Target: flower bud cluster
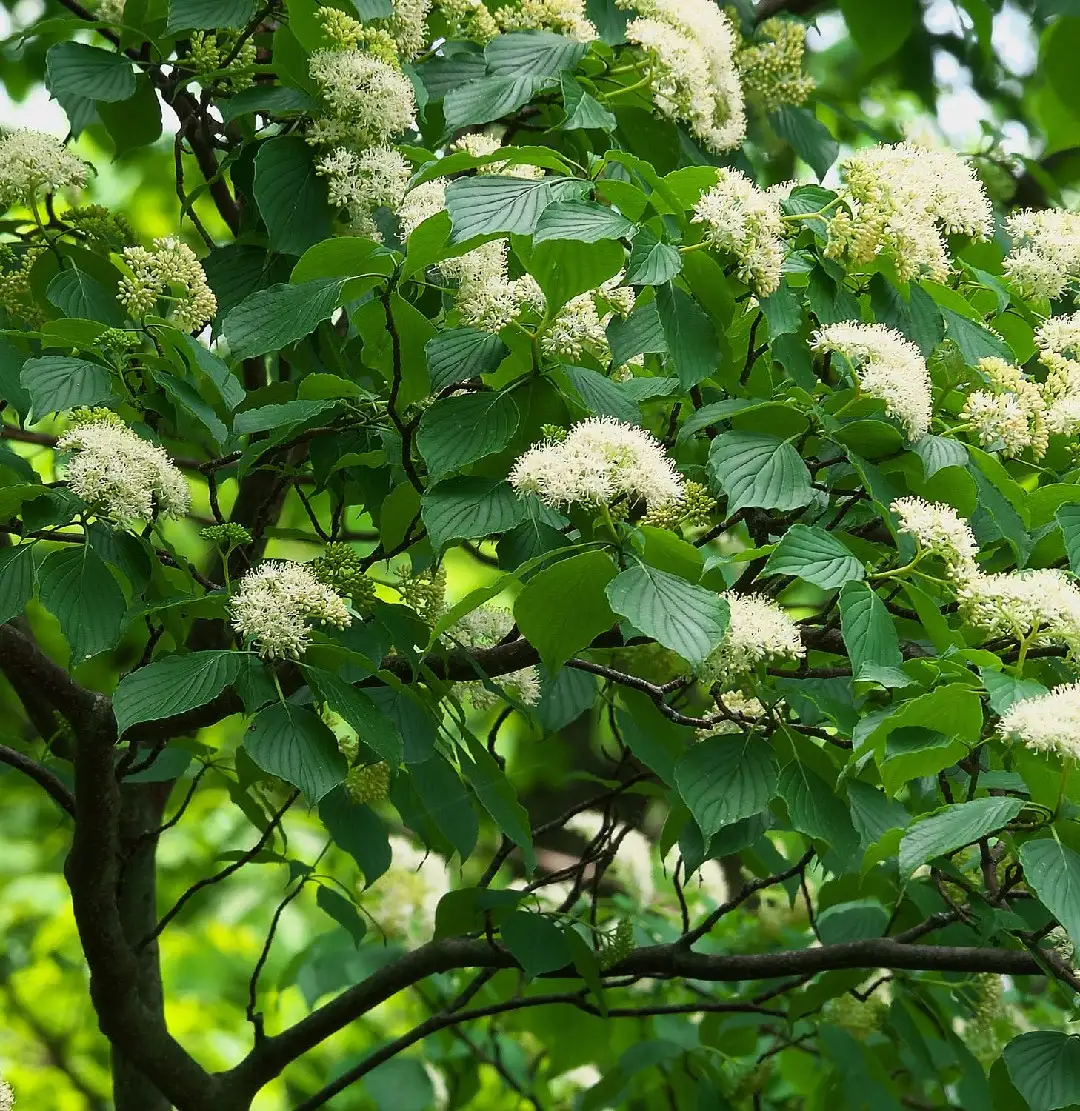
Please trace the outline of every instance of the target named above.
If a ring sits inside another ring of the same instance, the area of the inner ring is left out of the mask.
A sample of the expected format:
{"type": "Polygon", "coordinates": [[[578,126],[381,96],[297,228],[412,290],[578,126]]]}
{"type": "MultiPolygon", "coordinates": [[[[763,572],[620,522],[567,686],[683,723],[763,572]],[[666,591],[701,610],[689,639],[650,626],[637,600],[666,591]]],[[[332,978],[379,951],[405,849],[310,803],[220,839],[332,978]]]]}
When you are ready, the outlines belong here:
{"type": "Polygon", "coordinates": [[[806,101],[816,87],[814,79],[802,71],[806,45],[806,25],[795,20],[772,17],[765,20],[757,27],[754,41],[740,49],[736,57],[736,63],[745,91],[756,98],[765,112],[770,113],[785,105],[799,106],[806,101]]]}
{"type": "Polygon", "coordinates": [[[445,608],[446,573],[444,567],[440,566],[414,574],[410,569],[403,567],[397,569],[398,582],[397,587],[403,603],[413,609],[428,625],[434,625],[445,608]]]}
{"type": "Polygon", "coordinates": [[[351,600],[353,609],[360,613],[370,612],[376,598],[375,583],[366,573],[363,559],[350,544],[341,542],[330,542],[322,554],[309,564],[312,573],[322,582],[338,594],[351,600]]]}
{"type": "Polygon", "coordinates": [[[513,2],[498,7],[492,13],[496,24],[502,32],[533,30],[548,31],[583,42],[592,42],[599,37],[596,27],[587,16],[585,0],[513,0],[513,2]]]}
{"type": "Polygon", "coordinates": [[[217,310],[216,297],[210,288],[204,271],[192,249],[175,237],[155,238],[151,250],[138,246],[124,248],[123,257],[131,271],[120,280],[117,296],[133,319],[140,319],[152,311],[161,299],[168,301],[167,317],[179,328],[189,333],[198,331],[213,318],[217,310]]]}
{"type": "MultiPolygon", "coordinates": [[[[513,700],[526,705],[535,705],[540,699],[540,678],[537,669],[532,665],[484,682],[479,680],[455,684],[456,690],[468,696],[476,710],[489,710],[504,704],[504,699],[489,686],[501,689],[513,700]]],[[[514,626],[514,618],[510,611],[497,606],[484,604],[465,615],[449,630],[449,637],[470,648],[487,649],[498,645],[510,634],[514,626]]]]}

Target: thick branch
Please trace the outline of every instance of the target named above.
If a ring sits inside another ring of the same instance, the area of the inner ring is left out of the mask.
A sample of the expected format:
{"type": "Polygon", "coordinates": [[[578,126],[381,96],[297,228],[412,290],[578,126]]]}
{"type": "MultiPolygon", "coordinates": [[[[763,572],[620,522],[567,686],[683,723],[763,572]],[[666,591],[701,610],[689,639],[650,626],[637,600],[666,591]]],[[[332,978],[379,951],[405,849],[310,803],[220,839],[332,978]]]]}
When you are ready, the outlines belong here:
{"type": "Polygon", "coordinates": [[[0,743],[0,762],[18,770],[44,788],[57,804],[71,817],[75,817],[75,802],[74,797],[63,782],[53,773],[28,756],[0,743]]]}
{"type": "Polygon", "coordinates": [[[77,729],[96,714],[101,698],[74,681],[67,672],[48,657],[32,640],[10,624],[2,624],[0,628],[0,668],[16,688],[29,687],[42,697],[77,729]]]}

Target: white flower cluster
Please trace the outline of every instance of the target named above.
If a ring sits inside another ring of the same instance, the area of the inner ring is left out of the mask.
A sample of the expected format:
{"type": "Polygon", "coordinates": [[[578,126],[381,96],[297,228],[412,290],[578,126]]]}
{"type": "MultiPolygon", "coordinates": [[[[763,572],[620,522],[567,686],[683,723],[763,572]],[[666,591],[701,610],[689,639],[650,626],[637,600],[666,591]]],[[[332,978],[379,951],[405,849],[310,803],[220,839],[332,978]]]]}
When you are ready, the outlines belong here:
{"type": "Polygon", "coordinates": [[[185,332],[196,332],[211,320],[217,311],[216,297],[210,288],[204,271],[192,249],[175,237],[155,238],[151,250],[138,246],[124,248],[123,257],[131,271],[131,275],[124,275],[119,283],[117,296],[133,319],[140,319],[152,310],[161,298],[169,302],[168,318],[185,332]]]}
{"type": "Polygon", "coordinates": [[[1018,741],[1037,751],[1053,751],[1065,759],[1074,759],[1080,756],[1080,682],[1056,688],[1044,694],[1014,702],[1006,711],[999,724],[999,733],[1004,739],[1018,741]]]}
{"type": "Polygon", "coordinates": [[[899,499],[892,504],[891,509],[900,519],[900,530],[916,539],[920,548],[925,552],[940,557],[952,574],[965,578],[974,572],[978,547],[969,525],[961,519],[954,508],[946,504],[928,502],[921,498],[912,496],[899,499]]]}
{"type": "Polygon", "coordinates": [[[309,65],[310,73],[329,109],[328,114],[315,120],[308,133],[308,140],[316,145],[351,146],[360,149],[384,144],[410,126],[416,113],[415,93],[411,82],[401,71],[382,59],[358,50],[320,50],[312,54],[309,65]]]}
{"type": "Polygon", "coordinates": [[[723,640],[705,662],[698,677],[709,686],[717,682],[726,684],[739,677],[753,672],[760,665],[782,660],[800,659],[806,655],[798,628],[776,601],[764,595],[729,592],[721,596],[727,601],[730,613],[729,624],[723,640]]]}
{"type": "Polygon", "coordinates": [[[693,222],[703,223],[706,242],[718,249],[735,255],[739,264],[739,277],[752,286],[759,296],[769,296],[779,285],[782,265],[785,253],[784,239],[785,231],[780,208],[781,201],[787,196],[794,184],[790,182],[763,190],[738,169],[719,169],[717,183],[701,196],[694,209],[693,222]]]}
{"type": "Polygon", "coordinates": [[[16,1101],[14,1093],[10,1085],[4,1080],[0,1079],[0,1111],[12,1111],[15,1105],[16,1101]]]}
{"type": "MultiPolygon", "coordinates": [[[[971,424],[983,445],[987,446],[1000,442],[1006,457],[1015,457],[1030,448],[1035,459],[1040,459],[1047,450],[1051,419],[1048,412],[1048,399],[1040,385],[1028,379],[1019,368],[998,357],[985,357],[977,365],[991,388],[973,391],[966,399],[961,418],[971,424]]],[[[1049,397],[1050,405],[1056,409],[1054,423],[1060,423],[1062,406],[1057,399],[1049,397]]]]}
{"type": "Polygon", "coordinates": [[[1070,435],[1080,430],[1080,328],[1080,311],[1067,316],[1049,318],[1036,330],[1034,339],[1039,352],[1039,359],[1048,370],[1042,386],[1043,395],[1047,405],[1046,424],[1049,432],[1070,435]]]}
{"type": "Polygon", "coordinates": [[[433,852],[425,852],[403,837],[391,835],[388,840],[392,851],[392,865],[370,889],[360,891],[361,900],[373,902],[373,916],[380,927],[391,937],[405,940],[414,945],[429,941],[434,931],[438,902],[451,889],[451,875],[445,859],[433,852]]]}
{"type": "MultiPolygon", "coordinates": [[[[449,630],[449,636],[469,648],[493,648],[502,642],[514,627],[514,617],[509,610],[492,605],[484,604],[465,615],[449,630]]],[[[540,676],[535,666],[531,665],[489,681],[495,686],[502,688],[515,700],[525,705],[535,705],[540,699],[540,676]]],[[[497,694],[487,688],[481,680],[458,683],[457,687],[469,697],[474,707],[479,710],[488,710],[505,703],[497,694]]]]}
{"type": "MultiPolygon", "coordinates": [[[[623,274],[621,273],[604,282],[598,289],[575,296],[561,308],[542,336],[540,343],[542,351],[551,357],[577,360],[584,350],[588,350],[604,363],[610,361],[611,353],[606,333],[607,325],[614,316],[626,317],[634,306],[635,296],[633,288],[621,285],[623,274]]],[[[531,300],[539,312],[543,312],[543,293],[537,290],[539,297],[531,300]]]]}
{"type": "Polygon", "coordinates": [[[67,150],[62,141],[49,134],[30,130],[16,130],[0,138],[0,212],[15,203],[32,206],[40,195],[78,189],[86,185],[88,165],[67,150]]]}
{"type": "Polygon", "coordinates": [[[345,147],[336,148],[317,163],[317,172],[327,177],[330,205],[346,211],[351,230],[360,235],[375,239],[381,239],[373,217],[376,208],[385,207],[396,210],[406,195],[411,174],[409,165],[400,153],[388,146],[375,146],[359,154],[345,147]]]}
{"type": "Polygon", "coordinates": [[[960,580],[957,587],[957,599],[961,618],[992,635],[1006,636],[1016,640],[1027,640],[1030,646],[1062,645],[1075,655],[1080,653],[1080,591],[1074,581],[1061,570],[1048,568],[988,574],[974,573],[960,580]]]}
{"type": "Polygon", "coordinates": [[[178,518],[185,516],[190,507],[190,494],[183,475],[162,448],[141,438],[118,418],[103,411],[96,411],[87,419],[76,421],[57,441],[57,451],[72,454],[63,471],[68,487],[96,511],[123,526],[157,517],[178,518]]]}
{"type": "Polygon", "coordinates": [[[717,154],[738,147],[745,137],[746,121],[743,91],[736,65],[737,35],[728,17],[713,0],[618,0],[620,6],[636,8],[642,18],[631,20],[626,29],[627,40],[648,52],[654,70],[657,107],[666,116],[684,122],[707,149],[717,154]]]}
{"type": "Polygon", "coordinates": [[[518,0],[496,8],[493,14],[499,29],[505,32],[529,30],[544,30],[583,42],[592,42],[599,37],[596,27],[587,17],[585,0],[518,0]]]}
{"type": "Polygon", "coordinates": [[[557,508],[576,504],[609,505],[621,497],[643,500],[650,511],[679,499],[683,494],[684,482],[661,444],[645,430],[609,417],[596,417],[577,423],[562,440],[552,440],[532,447],[516,461],[508,480],[520,494],[533,493],[547,505],[557,508]]]}
{"type": "Polygon", "coordinates": [[[340,628],[350,626],[352,619],[346,601],[318,579],[306,565],[292,561],[266,561],[244,576],[230,602],[233,627],[256,646],[260,656],[267,659],[299,659],[309,647],[311,623],[318,622],[340,628]]]}
{"type": "Polygon", "coordinates": [[[814,350],[834,352],[844,356],[853,364],[861,392],[884,401],[887,412],[898,420],[910,440],[918,440],[928,432],[932,413],[931,380],[924,360],[918,348],[895,330],[879,323],[869,324],[838,322],[822,329],[814,335],[814,350]]]}
{"type": "Polygon", "coordinates": [[[1005,272],[1025,297],[1042,297],[1053,299],[1060,297],[1070,283],[1080,277],[1080,214],[1061,209],[1019,211],[1006,218],[1006,228],[1012,240],[1012,246],[1004,261],[1005,272]]]}
{"type": "MultiPolygon", "coordinates": [[[[504,126],[492,124],[479,132],[470,132],[456,140],[451,146],[451,151],[467,153],[477,158],[493,154],[503,147],[504,126]]],[[[512,164],[506,161],[497,160],[485,164],[477,169],[477,174],[491,174],[509,176],[524,179],[539,179],[545,175],[542,167],[527,163],[512,164]]]]}
{"type": "Polygon", "coordinates": [[[431,39],[427,27],[427,21],[432,5],[431,0],[394,0],[393,6],[394,14],[387,22],[388,31],[394,42],[400,57],[411,60],[419,55],[430,45],[431,39]]]}
{"type": "Polygon", "coordinates": [[[857,151],[840,162],[839,172],[843,183],[839,192],[847,207],[830,220],[828,256],[845,257],[855,266],[870,265],[881,252],[888,254],[901,281],[924,275],[943,282],[951,267],[944,238],[945,234],[960,234],[981,239],[993,233],[992,207],[981,182],[970,165],[954,152],[943,149],[930,149],[905,142],[892,146],[877,146],[857,151]]]}

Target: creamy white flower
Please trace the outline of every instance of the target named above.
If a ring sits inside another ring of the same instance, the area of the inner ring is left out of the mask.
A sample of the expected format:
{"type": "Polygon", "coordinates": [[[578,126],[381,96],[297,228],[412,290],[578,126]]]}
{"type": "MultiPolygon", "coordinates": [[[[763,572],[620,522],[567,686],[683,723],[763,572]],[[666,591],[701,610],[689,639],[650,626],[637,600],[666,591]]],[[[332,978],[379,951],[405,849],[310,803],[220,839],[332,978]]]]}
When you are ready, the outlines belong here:
{"type": "Polygon", "coordinates": [[[839,192],[847,207],[829,221],[829,257],[847,256],[854,265],[869,265],[880,252],[888,253],[901,281],[924,275],[943,282],[951,269],[943,235],[956,233],[983,240],[993,232],[992,207],[982,184],[969,163],[950,150],[919,147],[907,142],[891,146],[877,146],[857,151],[840,162],[839,170],[842,182],[839,192]]]}
{"type": "Polygon", "coordinates": [[[140,437],[119,419],[99,416],[95,419],[78,422],[61,435],[56,445],[58,451],[72,453],[64,469],[64,477],[70,488],[96,511],[123,526],[156,517],[177,518],[185,516],[190,507],[190,494],[183,475],[162,448],[140,437]]]}
{"type": "Polygon", "coordinates": [[[362,51],[320,50],[311,55],[309,71],[329,109],[329,115],[315,120],[308,134],[309,141],[317,145],[348,145],[360,148],[385,143],[411,126],[416,110],[415,94],[411,82],[402,72],[386,62],[362,51]]]}
{"type": "Polygon", "coordinates": [[[752,672],[761,664],[803,658],[805,651],[798,628],[777,602],[765,595],[728,592],[721,596],[727,601],[730,613],[729,624],[723,640],[702,666],[698,676],[708,685],[718,682],[728,683],[739,676],[752,672]]]}
{"type": "MultiPolygon", "coordinates": [[[[656,893],[653,875],[654,846],[643,833],[631,827],[622,826],[616,822],[608,824],[608,836],[601,847],[601,851],[617,844],[617,848],[609,869],[627,888],[629,894],[643,906],[650,904],[656,893]]],[[[604,815],[596,811],[582,811],[569,819],[563,828],[582,836],[588,844],[594,842],[604,827],[604,815]]]]}
{"type": "MultiPolygon", "coordinates": [[[[484,604],[465,615],[449,629],[449,637],[470,648],[492,648],[501,643],[514,627],[514,615],[505,608],[484,604]]],[[[496,688],[504,690],[513,699],[525,705],[535,705],[540,699],[540,676],[535,666],[531,665],[488,681],[496,688]]],[[[487,710],[507,704],[504,699],[480,680],[455,683],[456,688],[469,697],[474,707],[479,710],[487,710]]]]}
{"type": "Polygon", "coordinates": [[[1080,214],[1061,209],[1017,211],[1006,219],[1006,228],[1013,242],[1010,250],[1004,261],[1005,272],[1025,297],[1043,297],[1054,299],[1060,297],[1070,283],[1080,277],[1080,214]]]}
{"type": "Polygon", "coordinates": [[[534,493],[546,504],[557,507],[575,504],[610,504],[620,497],[643,500],[650,511],[681,497],[685,484],[661,444],[646,431],[610,417],[596,417],[577,423],[563,440],[535,445],[519,458],[509,476],[509,481],[520,494],[534,493]]]}
{"type": "Polygon", "coordinates": [[[790,190],[790,184],[762,190],[738,169],[719,169],[717,183],[700,197],[695,207],[693,221],[704,225],[706,241],[718,249],[735,255],[739,262],[739,276],[761,296],[767,296],[778,288],[785,249],[780,202],[790,190]]]}
{"type": "Polygon", "coordinates": [[[1003,715],[998,727],[1000,735],[1007,740],[1018,741],[1037,751],[1054,751],[1064,758],[1074,759],[1080,755],[1080,682],[1056,688],[1044,694],[1014,702],[1003,715]]]}
{"type": "Polygon", "coordinates": [[[585,0],[515,0],[498,8],[493,12],[496,23],[503,32],[530,30],[545,30],[584,42],[591,42],[599,37],[595,25],[587,18],[585,0]]]}
{"type": "MultiPolygon", "coordinates": [[[[1005,455],[1014,458],[1030,447],[1035,460],[1041,459],[1047,449],[1049,431],[1060,429],[1050,427],[1047,400],[1054,402],[1054,381],[1046,388],[1026,378],[1019,368],[998,357],[987,357],[979,360],[978,367],[990,385],[991,390],[976,390],[967,397],[961,418],[973,426],[982,444],[989,445],[1000,442],[1005,455]]],[[[1060,424],[1063,414],[1060,407],[1054,420],[1060,424]]]]}
{"type": "Polygon", "coordinates": [[[42,194],[81,189],[86,183],[89,166],[67,150],[62,141],[49,134],[30,130],[17,130],[0,137],[0,210],[18,202],[30,207],[42,194]]]}
{"type": "Polygon", "coordinates": [[[346,210],[352,231],[370,238],[381,239],[373,216],[376,209],[382,207],[397,209],[404,201],[411,173],[410,166],[399,152],[390,147],[377,146],[358,153],[340,146],[317,162],[317,172],[327,177],[330,205],[346,210]]]}
{"type": "Polygon", "coordinates": [[[627,40],[650,52],[658,71],[654,84],[658,109],[665,115],[683,121],[708,149],[718,153],[738,147],[745,137],[746,122],[743,92],[736,65],[737,35],[728,17],[713,0],[619,0],[621,6],[635,8],[643,18],[633,20],[626,29],[627,40]]]}
{"type": "Polygon", "coordinates": [[[967,574],[973,572],[978,549],[974,536],[967,522],[961,519],[954,508],[946,504],[928,502],[921,498],[912,496],[899,499],[892,504],[891,509],[900,519],[900,531],[914,537],[923,551],[940,557],[954,574],[967,574]]]}
{"type": "Polygon", "coordinates": [[[168,318],[184,331],[195,332],[211,320],[217,311],[216,298],[208,283],[205,272],[191,248],[175,237],[155,238],[150,250],[140,246],[124,248],[123,257],[132,273],[121,277],[116,295],[133,319],[140,319],[148,313],[163,299],[169,302],[168,318]]]}
{"type": "Polygon", "coordinates": [[[391,835],[389,839],[392,855],[392,866],[371,888],[361,892],[361,899],[373,901],[372,913],[377,923],[391,937],[405,939],[414,945],[429,941],[434,931],[437,906],[440,900],[451,888],[451,874],[445,860],[438,854],[421,849],[405,838],[391,835]]]}
{"type": "Polygon", "coordinates": [[[441,179],[434,179],[416,186],[405,195],[397,210],[397,214],[405,239],[409,236],[427,219],[445,210],[445,182],[441,179]]]}
{"type": "Polygon", "coordinates": [[[402,59],[411,60],[423,52],[431,42],[426,23],[431,7],[431,0],[393,0],[394,15],[387,23],[389,32],[395,43],[398,53],[402,59]]]}
{"type": "Polygon", "coordinates": [[[1060,570],[1051,568],[987,574],[973,573],[961,580],[956,591],[961,618],[991,635],[1006,636],[1018,640],[1027,638],[1030,645],[1064,645],[1074,654],[1080,653],[1080,591],[1073,580],[1060,570]]]}
{"type": "Polygon", "coordinates": [[[869,324],[839,322],[817,331],[813,339],[814,350],[839,353],[847,358],[855,369],[859,386],[863,393],[883,400],[887,412],[898,420],[910,440],[918,440],[928,432],[932,413],[932,394],[930,377],[919,349],[895,330],[879,323],[869,324]]]}
{"type": "MultiPolygon", "coordinates": [[[[540,345],[543,352],[552,357],[577,360],[584,351],[589,351],[605,364],[612,358],[606,330],[614,315],[624,317],[633,309],[635,297],[633,289],[620,284],[624,275],[620,273],[602,284],[598,289],[581,294],[568,301],[558,312],[541,337],[540,345]]],[[[542,314],[544,307],[543,293],[538,290],[536,310],[542,314]]]]}
{"type": "Polygon", "coordinates": [[[299,659],[309,647],[311,625],[316,622],[340,628],[348,627],[352,621],[346,601],[318,579],[306,565],[287,561],[266,561],[245,575],[230,602],[233,627],[256,646],[260,656],[270,659],[299,659]]]}
{"type": "Polygon", "coordinates": [[[15,1105],[16,1101],[14,1093],[10,1085],[5,1080],[0,1080],[0,1111],[12,1111],[15,1105]]]}

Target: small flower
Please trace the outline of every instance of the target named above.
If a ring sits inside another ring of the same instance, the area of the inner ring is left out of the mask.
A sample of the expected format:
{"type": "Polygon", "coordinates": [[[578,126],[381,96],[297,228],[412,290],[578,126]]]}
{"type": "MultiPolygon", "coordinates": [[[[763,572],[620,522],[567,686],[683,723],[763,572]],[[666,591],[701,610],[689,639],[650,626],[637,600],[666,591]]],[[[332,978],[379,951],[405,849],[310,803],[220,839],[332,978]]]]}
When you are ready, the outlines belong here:
{"type": "Polygon", "coordinates": [[[1062,758],[1073,759],[1080,755],[1080,682],[1056,688],[1044,694],[1014,702],[1006,711],[999,724],[999,734],[1006,739],[1020,742],[1037,751],[1058,753],[1062,758]]]}
{"type": "Polygon", "coordinates": [[[844,355],[856,369],[857,380],[862,392],[884,401],[887,412],[898,420],[910,440],[918,440],[928,432],[932,413],[931,381],[923,358],[918,348],[896,331],[884,325],[840,322],[822,329],[813,336],[813,350],[834,352],[844,355]]]}
{"type": "Polygon", "coordinates": [[[4,1080],[0,1079],[0,1111],[12,1111],[16,1102],[14,1093],[10,1085],[4,1080]]]}
{"type": "Polygon", "coordinates": [[[757,40],[738,51],[736,62],[744,88],[756,97],[767,114],[787,105],[797,106],[804,103],[815,88],[815,80],[802,72],[806,41],[806,25],[795,20],[774,18],[765,19],[756,29],[757,40]]]}
{"type": "Polygon", "coordinates": [[[490,10],[482,0],[435,0],[437,7],[454,33],[450,37],[470,40],[484,45],[500,33],[500,28],[490,10]]]}
{"type": "Polygon", "coordinates": [[[1080,590],[1065,573],[1057,569],[1041,569],[987,574],[977,573],[969,574],[959,582],[957,592],[959,612],[962,619],[994,636],[1006,636],[1016,640],[1027,640],[1031,646],[1063,645],[1074,655],[1080,653],[1080,590]]]}
{"type": "Polygon", "coordinates": [[[563,441],[550,441],[534,446],[518,459],[508,479],[520,494],[534,493],[546,504],[556,508],[576,504],[610,505],[619,498],[641,499],[650,511],[682,496],[684,482],[660,443],[646,431],[610,417],[596,417],[577,423],[563,441]]]}
{"type": "Polygon", "coordinates": [[[219,525],[207,526],[200,530],[200,537],[222,548],[229,549],[239,546],[251,544],[253,539],[247,528],[242,525],[232,522],[227,522],[219,525]]]}
{"type": "MultiPolygon", "coordinates": [[[[1062,424],[1060,405],[1053,419],[1048,412],[1046,393],[1053,393],[1053,380],[1046,389],[1026,378],[1019,368],[998,357],[985,357],[977,365],[992,389],[975,391],[967,397],[961,418],[973,425],[982,445],[990,445],[1000,441],[1005,455],[1014,458],[1030,447],[1035,460],[1041,459],[1047,448],[1051,423],[1062,424]]],[[[1050,401],[1053,408],[1055,400],[1051,395],[1050,401]]]]}
{"type": "Polygon", "coordinates": [[[394,41],[400,58],[409,60],[414,59],[426,49],[430,42],[427,26],[427,20],[432,4],[432,0],[394,0],[394,15],[385,21],[387,30],[394,41]]]}
{"type": "Polygon", "coordinates": [[[409,165],[400,153],[390,147],[376,146],[359,154],[341,146],[318,161],[316,168],[318,173],[327,177],[330,203],[333,207],[345,210],[352,232],[375,239],[382,238],[373,217],[377,207],[397,209],[405,198],[411,172],[409,165]]]}
{"type": "Polygon", "coordinates": [[[376,599],[375,585],[372,579],[367,576],[364,561],[350,544],[341,542],[330,542],[323,553],[308,565],[317,579],[329,587],[336,593],[351,600],[354,609],[358,612],[368,612],[376,599]]]}
{"type": "Polygon", "coordinates": [[[1071,282],[1080,277],[1080,214],[1060,209],[1019,211],[1006,218],[1006,230],[1014,243],[1004,261],[1005,272],[1025,297],[1059,298],[1071,282]]]}
{"type": "Polygon", "coordinates": [[[944,282],[950,269],[944,235],[959,234],[983,240],[993,232],[992,209],[985,190],[971,166],[952,150],[923,148],[907,142],[890,146],[878,146],[856,151],[840,163],[839,172],[843,183],[839,192],[847,207],[830,220],[828,256],[836,258],[845,257],[856,266],[870,265],[880,252],[888,254],[901,281],[925,275],[944,282]]]}
{"type": "MultiPolygon", "coordinates": [[[[481,680],[462,682],[454,685],[459,692],[468,696],[476,710],[486,711],[505,704],[505,698],[489,688],[489,684],[499,688],[511,699],[526,705],[535,705],[540,699],[540,676],[535,666],[529,666],[490,680],[486,683],[481,680]]],[[[488,649],[497,646],[510,634],[514,626],[514,617],[510,611],[501,607],[484,604],[466,614],[449,629],[448,637],[470,648],[488,649]]]]}
{"type": "Polygon", "coordinates": [[[445,182],[439,179],[434,179],[416,186],[405,195],[397,209],[397,214],[402,230],[403,237],[407,238],[427,219],[445,210],[445,182]]]}
{"type": "MultiPolygon", "coordinates": [[[[634,306],[634,290],[620,284],[624,275],[620,273],[593,290],[574,297],[563,306],[541,337],[541,350],[549,356],[564,359],[578,359],[584,351],[589,351],[603,363],[608,363],[611,355],[606,333],[607,325],[616,314],[624,318],[634,306]]],[[[538,302],[537,309],[542,313],[543,305],[538,302]]],[[[539,293],[540,302],[544,296],[539,293]]]]}
{"type": "Polygon", "coordinates": [[[517,0],[495,9],[493,14],[498,27],[505,32],[529,30],[545,30],[583,42],[591,42],[599,37],[596,26],[587,18],[585,0],[517,0]]]}
{"type": "Polygon", "coordinates": [[[358,51],[318,50],[310,57],[309,70],[329,110],[328,115],[315,120],[308,134],[309,141],[316,145],[368,147],[384,144],[410,127],[416,112],[415,95],[411,81],[396,67],[370,53],[358,51]]]}
{"type": "Polygon", "coordinates": [[[150,250],[138,246],[124,248],[123,257],[132,272],[121,279],[118,289],[118,297],[133,319],[140,319],[154,309],[160,299],[169,300],[168,317],[181,329],[190,333],[200,329],[213,318],[217,311],[216,297],[210,288],[204,271],[192,249],[174,237],[155,238],[150,250]]]}
{"type": "Polygon", "coordinates": [[[739,277],[752,286],[758,295],[766,297],[778,288],[785,251],[780,202],[790,189],[790,185],[761,190],[738,169],[719,169],[717,183],[701,196],[695,207],[693,221],[704,225],[704,238],[712,246],[735,255],[739,261],[739,277]]]}
{"type": "Polygon", "coordinates": [[[402,567],[397,570],[399,581],[397,588],[404,604],[410,607],[429,625],[435,624],[445,608],[446,571],[442,566],[415,574],[408,568],[402,567]]]}
{"type": "Polygon", "coordinates": [[[708,686],[716,682],[730,683],[733,679],[754,672],[760,664],[803,658],[805,651],[798,628],[777,603],[764,595],[727,593],[721,596],[728,602],[730,615],[728,628],[722,641],[702,667],[699,676],[708,686]]]}
{"type": "Polygon", "coordinates": [[[914,537],[923,551],[940,557],[953,574],[960,576],[974,572],[978,549],[972,530],[950,505],[938,503],[931,503],[917,497],[906,497],[893,502],[891,509],[900,519],[900,531],[914,537]]]}
{"type": "Polygon", "coordinates": [[[17,130],[0,137],[0,211],[18,203],[31,207],[44,194],[80,189],[86,184],[89,166],[67,150],[62,141],[46,133],[28,130],[17,130]]]}
{"type": "Polygon", "coordinates": [[[269,659],[299,659],[310,645],[310,628],[314,621],[343,629],[353,622],[345,600],[316,578],[308,566],[288,561],[267,561],[245,575],[230,602],[233,627],[256,646],[260,656],[269,659]]]}
{"type": "Polygon", "coordinates": [[[138,520],[184,517],[190,508],[190,495],[184,477],[163,449],[138,436],[117,417],[106,410],[85,412],[57,441],[57,451],[72,453],[64,469],[64,476],[70,489],[101,515],[111,518],[125,528],[138,520]]]}

